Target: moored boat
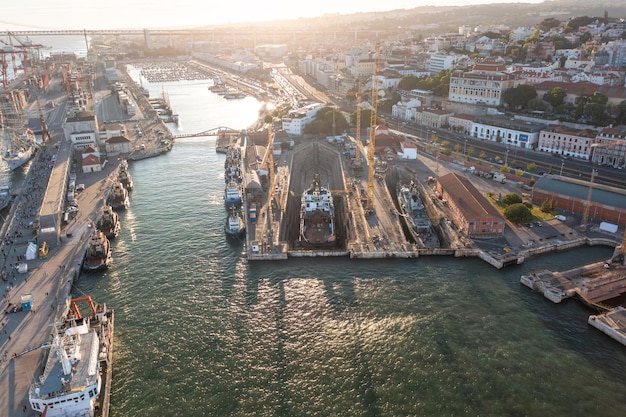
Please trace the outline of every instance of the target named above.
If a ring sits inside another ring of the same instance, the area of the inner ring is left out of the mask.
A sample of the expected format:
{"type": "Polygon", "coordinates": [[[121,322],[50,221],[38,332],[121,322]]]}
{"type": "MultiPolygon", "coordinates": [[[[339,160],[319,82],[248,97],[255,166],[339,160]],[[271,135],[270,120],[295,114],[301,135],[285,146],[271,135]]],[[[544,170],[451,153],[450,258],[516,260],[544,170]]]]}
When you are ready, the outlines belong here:
{"type": "Polygon", "coordinates": [[[32,410],[48,417],[75,416],[108,417],[112,367],[112,356],[114,329],[114,310],[94,303],[89,296],[68,300],[63,320],[59,323],[55,323],[52,341],[49,345],[50,350],[42,373],[31,386],[29,392],[29,402],[32,410]],[[91,310],[91,315],[87,317],[82,316],[77,306],[82,302],[88,302],[91,310]]]}
{"type": "Polygon", "coordinates": [[[237,207],[241,205],[242,201],[242,187],[237,183],[233,181],[228,184],[225,188],[225,205],[228,207],[237,207]]]}
{"type": "Polygon", "coordinates": [[[224,229],[227,237],[238,238],[244,236],[246,231],[245,224],[241,211],[233,208],[234,209],[229,210],[229,214],[226,220],[224,229]]]}
{"type": "Polygon", "coordinates": [[[7,150],[2,154],[2,158],[8,165],[11,170],[15,170],[30,160],[34,154],[36,147],[36,139],[34,134],[29,128],[23,134],[17,135],[9,134],[6,140],[7,150]]]}
{"type": "Polygon", "coordinates": [[[119,219],[119,215],[113,210],[111,206],[107,205],[103,206],[101,216],[96,227],[109,239],[115,238],[119,233],[121,226],[119,219]]]}
{"type": "Polygon", "coordinates": [[[89,272],[99,271],[107,269],[110,265],[112,258],[110,250],[110,242],[101,230],[94,230],[89,240],[83,264],[83,270],[89,272]]]}
{"type": "Polygon", "coordinates": [[[301,200],[300,223],[300,234],[299,239],[302,246],[310,248],[321,247],[333,247],[336,243],[334,209],[334,204],[331,192],[326,188],[321,186],[319,175],[316,174],[310,187],[304,191],[301,200]]]}
{"type": "Polygon", "coordinates": [[[134,183],[131,175],[128,169],[128,163],[124,160],[120,165],[118,176],[118,180],[124,187],[128,191],[132,191],[134,187],[134,183]]]}
{"type": "Polygon", "coordinates": [[[124,210],[129,207],[129,203],[128,192],[121,182],[117,182],[114,186],[109,196],[109,205],[115,210],[124,210]]]}

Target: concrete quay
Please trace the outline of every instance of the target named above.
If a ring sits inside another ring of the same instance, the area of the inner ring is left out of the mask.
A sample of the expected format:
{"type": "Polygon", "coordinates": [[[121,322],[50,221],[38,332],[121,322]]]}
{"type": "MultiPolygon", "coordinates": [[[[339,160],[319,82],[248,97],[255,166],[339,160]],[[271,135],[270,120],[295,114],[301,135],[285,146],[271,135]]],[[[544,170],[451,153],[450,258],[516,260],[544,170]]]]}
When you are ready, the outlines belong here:
{"type": "Polygon", "coordinates": [[[52,323],[65,313],[73,282],[78,278],[88,239],[106,197],[106,193],[117,168],[115,164],[108,165],[101,173],[77,174],[77,182],[85,184],[85,190],[76,195],[80,208],[75,218],[62,228],[57,246],[51,246],[47,255],[27,261],[25,255],[29,241],[35,237],[31,223],[35,221],[48,187],[55,180],[50,157],[56,150],[54,141],[40,148],[28,172],[21,195],[17,197],[3,226],[4,237],[0,251],[2,255],[4,296],[0,303],[3,309],[0,324],[0,415],[9,417],[36,416],[28,404],[28,391],[32,382],[41,372],[47,353],[45,346],[50,340],[52,323]],[[30,310],[21,309],[22,296],[33,296],[30,310]],[[26,268],[15,268],[26,264],[26,268]]]}

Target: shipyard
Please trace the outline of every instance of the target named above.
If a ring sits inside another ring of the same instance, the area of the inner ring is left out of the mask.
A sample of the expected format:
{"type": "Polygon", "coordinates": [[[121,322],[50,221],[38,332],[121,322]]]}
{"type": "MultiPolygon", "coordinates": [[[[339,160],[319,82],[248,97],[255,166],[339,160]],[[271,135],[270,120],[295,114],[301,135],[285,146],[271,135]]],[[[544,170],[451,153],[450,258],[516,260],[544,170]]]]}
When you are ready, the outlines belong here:
{"type": "MultiPolygon", "coordinates": [[[[132,207],[134,183],[130,168],[166,154],[185,138],[209,138],[223,167],[223,232],[225,244],[240,245],[247,263],[287,262],[297,258],[347,258],[356,262],[410,260],[418,265],[424,257],[476,258],[498,270],[519,265],[535,257],[585,246],[605,246],[615,249],[610,259],[565,271],[539,270],[520,276],[520,284],[556,304],[574,297],[592,311],[587,323],[626,346],[626,312],[623,301],[626,290],[626,194],[618,176],[602,178],[592,169],[588,178],[564,171],[565,157],[548,173],[509,167],[508,158],[529,167],[537,151],[485,144],[491,140],[451,130],[439,124],[408,124],[395,116],[378,114],[380,62],[376,53],[366,91],[360,85],[342,97],[322,91],[314,80],[277,64],[263,78],[239,72],[217,60],[189,57],[137,59],[98,53],[92,62],[69,56],[50,58],[29,71],[16,71],[15,80],[4,79],[0,102],[2,125],[13,148],[3,149],[3,160],[12,171],[28,166],[20,192],[0,189],[2,276],[5,285],[0,332],[0,413],[13,416],[109,415],[114,353],[114,308],[87,295],[71,295],[81,274],[98,274],[116,266],[112,246],[124,225],[120,215],[132,207]],[[264,104],[255,123],[243,129],[212,125],[199,132],[172,131],[186,122],[168,97],[167,82],[201,81],[204,92],[232,101],[252,97],[286,110],[279,118],[264,104]],[[319,113],[332,121],[332,133],[305,133],[305,123],[314,121],[319,113]],[[511,221],[506,214],[511,204],[525,205],[531,216],[523,221],[511,221]],[[140,80],[162,84],[160,95],[150,95],[140,80]],[[350,122],[351,111],[356,109],[356,123],[350,122]]],[[[553,166],[549,158],[539,156],[536,163],[553,166]]]]}

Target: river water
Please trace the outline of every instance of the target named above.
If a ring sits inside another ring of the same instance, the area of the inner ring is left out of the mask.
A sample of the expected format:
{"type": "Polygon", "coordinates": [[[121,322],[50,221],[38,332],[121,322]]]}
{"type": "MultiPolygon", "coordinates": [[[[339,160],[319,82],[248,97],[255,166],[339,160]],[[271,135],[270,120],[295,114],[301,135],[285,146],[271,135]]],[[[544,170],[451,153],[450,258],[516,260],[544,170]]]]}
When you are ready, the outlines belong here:
{"type": "MultiPolygon", "coordinates": [[[[540,268],[564,269],[610,257],[610,248],[583,248],[533,259],[520,266],[497,270],[476,259],[424,258],[412,260],[356,261],[345,259],[312,259],[251,263],[244,258],[242,245],[226,242],[223,231],[223,156],[215,153],[213,138],[180,139],[169,154],[131,164],[135,185],[129,209],[122,214],[123,230],[113,244],[113,265],[106,273],[81,276],[75,293],[86,293],[116,309],[116,329],[111,417],[162,416],[549,416],[623,416],[626,412],[626,349],[585,323],[590,312],[574,300],[555,305],[519,284],[519,275],[540,268]]],[[[227,101],[207,91],[208,81],[146,84],[155,96],[166,90],[186,132],[199,132],[221,126],[243,129],[255,121],[259,104],[254,98],[227,101]]]]}

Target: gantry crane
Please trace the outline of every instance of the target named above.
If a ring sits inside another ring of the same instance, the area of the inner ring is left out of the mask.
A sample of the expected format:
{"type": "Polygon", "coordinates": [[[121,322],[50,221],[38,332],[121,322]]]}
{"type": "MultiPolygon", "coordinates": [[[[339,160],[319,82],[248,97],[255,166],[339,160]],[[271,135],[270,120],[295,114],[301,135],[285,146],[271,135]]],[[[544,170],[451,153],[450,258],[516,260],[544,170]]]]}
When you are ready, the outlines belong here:
{"type": "Polygon", "coordinates": [[[367,200],[366,205],[366,210],[372,212],[374,209],[374,191],[375,169],[374,152],[375,154],[375,142],[377,119],[377,104],[378,92],[377,79],[379,71],[379,64],[380,44],[376,43],[374,71],[372,78],[371,110],[370,129],[367,160],[368,160],[368,173],[367,192],[366,196],[367,200]]]}

